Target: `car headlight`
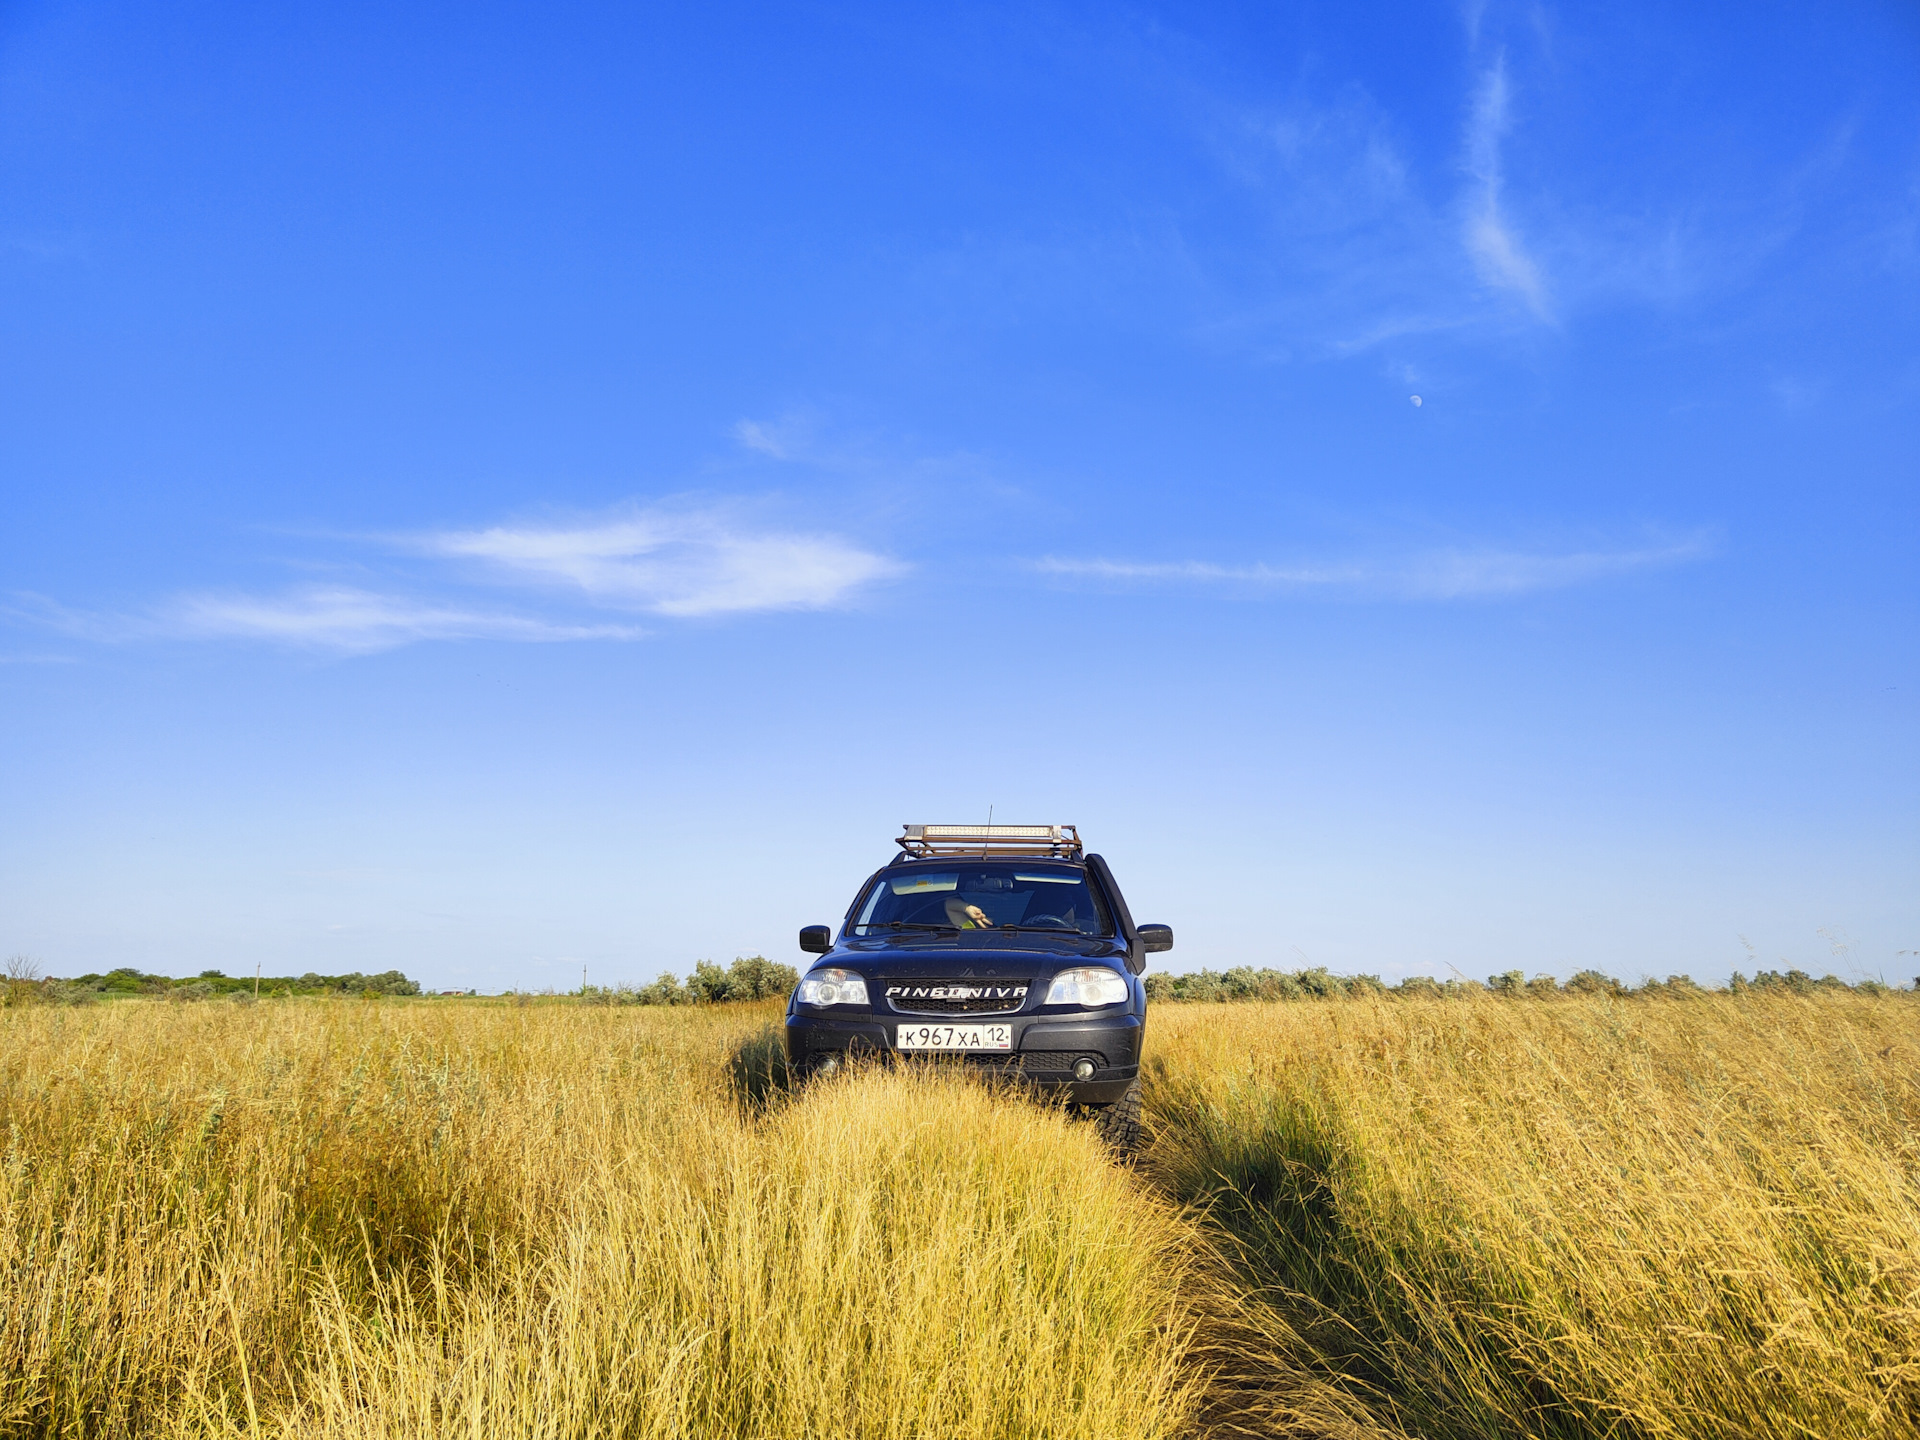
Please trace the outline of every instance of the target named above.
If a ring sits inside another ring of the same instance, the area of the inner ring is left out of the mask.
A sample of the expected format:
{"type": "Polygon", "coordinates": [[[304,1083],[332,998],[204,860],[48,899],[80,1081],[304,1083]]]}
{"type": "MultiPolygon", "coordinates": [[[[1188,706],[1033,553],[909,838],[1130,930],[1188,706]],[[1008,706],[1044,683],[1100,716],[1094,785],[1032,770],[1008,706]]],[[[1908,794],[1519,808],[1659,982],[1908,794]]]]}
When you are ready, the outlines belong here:
{"type": "Polygon", "coordinates": [[[836,968],[824,968],[810,972],[801,982],[796,993],[800,1003],[811,1006],[856,1005],[865,1006],[870,1003],[864,978],[853,972],[836,968]]]}
{"type": "Polygon", "coordinates": [[[1052,981],[1045,1003],[1093,1007],[1124,1003],[1128,998],[1128,984],[1121,975],[1108,967],[1076,967],[1059,972],[1052,981]]]}

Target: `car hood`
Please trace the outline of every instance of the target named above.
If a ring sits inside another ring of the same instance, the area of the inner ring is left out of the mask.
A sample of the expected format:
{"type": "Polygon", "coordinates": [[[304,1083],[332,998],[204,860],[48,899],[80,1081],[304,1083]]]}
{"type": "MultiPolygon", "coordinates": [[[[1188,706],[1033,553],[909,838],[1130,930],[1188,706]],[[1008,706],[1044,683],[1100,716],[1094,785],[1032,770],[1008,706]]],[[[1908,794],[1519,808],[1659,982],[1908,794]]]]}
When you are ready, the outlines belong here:
{"type": "Polygon", "coordinates": [[[1107,961],[1124,967],[1126,951],[1116,939],[1089,937],[1075,939],[1020,935],[981,945],[974,936],[923,936],[862,938],[845,941],[814,962],[816,966],[844,966],[872,979],[918,978],[1005,978],[1030,980],[1076,963],[1107,961]]]}

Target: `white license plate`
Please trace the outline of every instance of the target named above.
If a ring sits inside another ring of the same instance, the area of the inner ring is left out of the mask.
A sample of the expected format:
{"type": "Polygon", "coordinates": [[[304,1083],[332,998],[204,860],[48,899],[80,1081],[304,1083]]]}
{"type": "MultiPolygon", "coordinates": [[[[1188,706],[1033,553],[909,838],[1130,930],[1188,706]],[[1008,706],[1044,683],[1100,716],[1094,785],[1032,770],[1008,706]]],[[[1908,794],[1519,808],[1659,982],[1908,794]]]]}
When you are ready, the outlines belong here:
{"type": "Polygon", "coordinates": [[[998,1024],[903,1024],[898,1027],[896,1045],[900,1050],[987,1051],[1010,1051],[1012,1047],[1012,1030],[1010,1025],[998,1024]]]}

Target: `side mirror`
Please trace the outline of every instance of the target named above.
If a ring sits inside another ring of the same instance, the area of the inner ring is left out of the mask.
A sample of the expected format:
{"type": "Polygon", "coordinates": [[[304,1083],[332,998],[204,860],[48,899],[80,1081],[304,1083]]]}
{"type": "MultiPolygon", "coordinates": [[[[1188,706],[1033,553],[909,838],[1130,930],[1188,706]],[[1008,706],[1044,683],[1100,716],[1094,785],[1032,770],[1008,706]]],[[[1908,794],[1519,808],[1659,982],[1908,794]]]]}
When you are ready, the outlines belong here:
{"type": "Polygon", "coordinates": [[[829,953],[833,946],[831,928],[822,924],[803,927],[799,932],[799,948],[805,952],[821,954],[829,953]]]}
{"type": "Polygon", "coordinates": [[[1174,939],[1172,928],[1164,924],[1142,924],[1137,927],[1137,933],[1145,953],[1155,953],[1168,951],[1173,948],[1174,939]]]}

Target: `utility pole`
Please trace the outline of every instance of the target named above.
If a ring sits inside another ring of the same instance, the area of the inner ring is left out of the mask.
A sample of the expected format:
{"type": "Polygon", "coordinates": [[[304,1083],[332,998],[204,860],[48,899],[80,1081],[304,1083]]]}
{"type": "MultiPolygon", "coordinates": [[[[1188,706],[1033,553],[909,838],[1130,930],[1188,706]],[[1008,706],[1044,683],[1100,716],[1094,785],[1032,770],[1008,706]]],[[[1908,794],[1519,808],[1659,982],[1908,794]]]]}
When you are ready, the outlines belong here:
{"type": "Polygon", "coordinates": [[[587,991],[587,966],[583,963],[582,976],[582,987],[581,992],[583,999],[587,991]]]}
{"type": "Polygon", "coordinates": [[[254,998],[257,1002],[259,996],[260,982],[261,962],[256,960],[256,981],[254,991],[254,998]]]}

